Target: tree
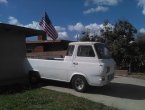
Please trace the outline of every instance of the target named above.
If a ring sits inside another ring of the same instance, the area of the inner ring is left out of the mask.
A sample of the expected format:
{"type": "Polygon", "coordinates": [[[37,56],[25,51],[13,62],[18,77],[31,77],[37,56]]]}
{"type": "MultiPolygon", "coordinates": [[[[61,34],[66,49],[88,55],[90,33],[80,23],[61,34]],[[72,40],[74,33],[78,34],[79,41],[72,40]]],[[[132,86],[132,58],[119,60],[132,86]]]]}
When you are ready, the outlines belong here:
{"type": "Polygon", "coordinates": [[[145,63],[145,34],[139,33],[138,35],[136,29],[131,23],[126,20],[118,20],[115,24],[114,26],[111,26],[108,20],[105,20],[103,24],[103,27],[100,32],[101,34],[100,36],[96,35],[92,36],[90,36],[90,31],[88,31],[82,32],[80,41],[97,41],[102,42],[106,44],[110,50],[112,55],[116,62],[119,69],[128,69],[131,73],[131,69],[133,71],[145,72],[145,67],[144,69],[145,63]]]}
{"type": "Polygon", "coordinates": [[[126,20],[120,20],[115,24],[113,32],[113,37],[114,41],[112,43],[112,54],[117,63],[117,65],[121,68],[126,68],[130,65],[131,67],[132,61],[136,55],[136,51],[135,51],[131,48],[136,45],[133,45],[134,41],[134,36],[136,35],[137,31],[135,27],[129,22],[126,20]]]}
{"type": "Polygon", "coordinates": [[[80,36],[79,41],[96,41],[96,39],[97,35],[93,36],[91,35],[90,37],[90,32],[88,28],[87,31],[85,31],[81,32],[80,36]]]}
{"type": "Polygon", "coordinates": [[[136,66],[138,71],[143,72],[145,72],[145,67],[144,69],[145,65],[145,33],[140,33],[137,35],[136,42],[137,44],[139,49],[138,62],[135,64],[138,64],[134,66],[136,66]]]}
{"type": "Polygon", "coordinates": [[[114,41],[114,37],[113,34],[114,36],[113,32],[113,28],[111,24],[110,25],[109,20],[104,20],[103,27],[101,30],[101,36],[97,37],[97,41],[107,44],[108,48],[111,49],[112,49],[112,42],[114,41]]]}
{"type": "Polygon", "coordinates": [[[141,52],[144,54],[145,54],[145,33],[138,33],[136,40],[137,43],[139,47],[141,52]]]}
{"type": "Polygon", "coordinates": [[[88,31],[84,31],[82,32],[81,32],[79,41],[90,41],[89,34],[89,32],[88,31]]]}
{"type": "Polygon", "coordinates": [[[110,50],[112,55],[114,58],[116,62],[118,67],[122,69],[124,68],[128,68],[130,64],[131,67],[132,62],[137,54],[138,48],[134,41],[134,36],[135,36],[137,32],[135,27],[129,22],[126,20],[119,20],[115,23],[114,27],[110,26],[109,24],[110,24],[108,20],[105,20],[103,24],[103,28],[104,27],[101,31],[101,35],[98,40],[98,41],[102,42],[106,44],[110,50]]]}
{"type": "Polygon", "coordinates": [[[110,25],[108,20],[104,20],[103,26],[101,30],[100,31],[101,35],[100,36],[96,34],[93,34],[92,36],[91,31],[90,29],[87,29],[80,34],[80,39],[78,40],[83,41],[96,41],[100,42],[105,43],[109,40],[107,39],[108,40],[104,40],[109,37],[108,36],[112,34],[112,30],[113,30],[112,26],[110,25]]]}
{"type": "Polygon", "coordinates": [[[93,39],[90,40],[89,32],[85,32],[85,36],[80,40],[85,41],[97,41],[102,42],[106,44],[110,50],[112,55],[117,63],[117,66],[122,69],[124,68],[128,68],[130,64],[130,67],[133,61],[134,63],[134,60],[138,54],[138,48],[136,44],[133,42],[135,41],[134,36],[135,36],[137,32],[135,27],[129,22],[126,20],[119,20],[115,23],[114,27],[110,24],[108,20],[105,20],[103,24],[103,28],[101,30],[101,35],[99,36],[93,36],[93,39]],[[135,48],[137,49],[134,49],[135,48]]]}

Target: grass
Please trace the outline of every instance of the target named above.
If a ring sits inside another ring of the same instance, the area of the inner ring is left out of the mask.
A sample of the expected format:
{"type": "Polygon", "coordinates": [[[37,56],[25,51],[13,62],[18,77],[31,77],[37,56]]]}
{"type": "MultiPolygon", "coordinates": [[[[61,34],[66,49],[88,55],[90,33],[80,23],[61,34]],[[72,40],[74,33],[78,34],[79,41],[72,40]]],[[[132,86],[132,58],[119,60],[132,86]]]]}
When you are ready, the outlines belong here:
{"type": "Polygon", "coordinates": [[[100,103],[96,103],[83,98],[77,97],[69,94],[61,93],[53,91],[40,88],[39,89],[35,89],[27,90],[20,91],[16,93],[12,90],[9,91],[11,92],[4,92],[0,94],[0,110],[119,110],[117,109],[112,107],[106,106],[100,103]]]}

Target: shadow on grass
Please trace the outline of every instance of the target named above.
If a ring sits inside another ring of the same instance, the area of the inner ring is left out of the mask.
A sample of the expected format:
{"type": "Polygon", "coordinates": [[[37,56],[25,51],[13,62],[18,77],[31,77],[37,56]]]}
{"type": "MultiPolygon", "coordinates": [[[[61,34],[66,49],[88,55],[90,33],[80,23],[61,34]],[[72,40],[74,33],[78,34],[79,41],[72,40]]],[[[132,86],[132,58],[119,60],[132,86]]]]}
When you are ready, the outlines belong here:
{"type": "Polygon", "coordinates": [[[44,83],[43,85],[40,83],[36,84],[17,84],[2,86],[0,86],[0,95],[5,95],[12,94],[23,93],[23,92],[35,89],[43,87],[44,83]]]}
{"type": "Polygon", "coordinates": [[[0,95],[4,95],[13,94],[25,92],[26,90],[30,90],[31,87],[29,86],[22,85],[16,84],[14,85],[12,85],[0,86],[0,95]]]}
{"type": "MultiPolygon", "coordinates": [[[[101,95],[109,96],[119,98],[123,98],[137,100],[144,100],[145,98],[145,87],[143,86],[129,84],[115,83],[113,82],[107,85],[108,86],[100,87],[89,87],[86,93],[86,94],[101,95]]],[[[0,94],[13,94],[20,93],[30,90],[39,88],[47,86],[50,86],[59,87],[71,89],[71,88],[70,84],[56,81],[46,80],[43,79],[39,84],[35,85],[18,85],[6,86],[0,87],[0,94]]]]}
{"type": "Polygon", "coordinates": [[[41,83],[35,84],[26,84],[28,85],[24,84],[26,85],[22,84],[24,85],[20,84],[8,85],[4,86],[0,86],[0,95],[15,94],[19,93],[23,93],[23,92],[39,88],[47,86],[54,86],[66,88],[70,88],[71,86],[67,83],[60,82],[48,80],[43,79],[39,82],[41,83]]]}

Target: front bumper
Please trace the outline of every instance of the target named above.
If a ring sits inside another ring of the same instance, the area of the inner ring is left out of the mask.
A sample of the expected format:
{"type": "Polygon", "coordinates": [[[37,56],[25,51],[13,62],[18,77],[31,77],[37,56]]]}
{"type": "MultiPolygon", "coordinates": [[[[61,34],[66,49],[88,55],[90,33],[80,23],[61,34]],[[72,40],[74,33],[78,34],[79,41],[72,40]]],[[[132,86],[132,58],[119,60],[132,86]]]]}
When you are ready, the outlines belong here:
{"type": "Polygon", "coordinates": [[[111,82],[114,78],[114,72],[113,74],[109,74],[105,76],[97,76],[93,78],[95,80],[91,80],[89,84],[89,85],[94,86],[103,86],[108,84],[109,82],[110,84],[110,80],[111,82]]]}

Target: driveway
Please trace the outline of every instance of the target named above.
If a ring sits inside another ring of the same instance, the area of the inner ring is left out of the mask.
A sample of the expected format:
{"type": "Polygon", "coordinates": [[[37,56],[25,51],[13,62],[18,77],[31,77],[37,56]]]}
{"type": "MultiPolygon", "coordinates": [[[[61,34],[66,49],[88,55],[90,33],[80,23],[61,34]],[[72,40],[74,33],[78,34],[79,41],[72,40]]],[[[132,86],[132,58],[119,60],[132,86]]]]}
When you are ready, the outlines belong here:
{"type": "Polygon", "coordinates": [[[104,87],[90,87],[87,93],[80,93],[75,91],[67,84],[62,83],[58,82],[54,82],[50,81],[42,88],[44,88],[57,91],[71,94],[79,97],[83,97],[93,101],[102,103],[106,105],[116,107],[121,109],[122,110],[145,110],[145,80],[135,79],[137,78],[119,77],[115,77],[115,79],[108,85],[104,87]]]}

